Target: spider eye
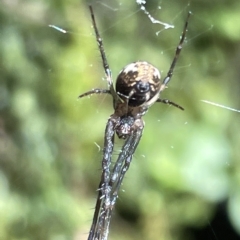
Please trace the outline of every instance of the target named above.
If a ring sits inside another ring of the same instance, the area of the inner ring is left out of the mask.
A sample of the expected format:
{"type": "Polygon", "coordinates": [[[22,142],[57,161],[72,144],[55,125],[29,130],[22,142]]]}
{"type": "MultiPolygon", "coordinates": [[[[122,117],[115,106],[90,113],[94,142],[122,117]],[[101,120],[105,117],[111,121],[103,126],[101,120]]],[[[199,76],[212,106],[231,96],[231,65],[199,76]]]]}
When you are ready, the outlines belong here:
{"type": "Polygon", "coordinates": [[[116,83],[116,91],[121,99],[129,97],[128,102],[128,106],[135,107],[140,106],[145,103],[151,100],[155,95],[159,94],[160,88],[160,73],[155,67],[150,64],[146,62],[139,61],[139,62],[132,63],[126,66],[119,74],[116,83]]]}

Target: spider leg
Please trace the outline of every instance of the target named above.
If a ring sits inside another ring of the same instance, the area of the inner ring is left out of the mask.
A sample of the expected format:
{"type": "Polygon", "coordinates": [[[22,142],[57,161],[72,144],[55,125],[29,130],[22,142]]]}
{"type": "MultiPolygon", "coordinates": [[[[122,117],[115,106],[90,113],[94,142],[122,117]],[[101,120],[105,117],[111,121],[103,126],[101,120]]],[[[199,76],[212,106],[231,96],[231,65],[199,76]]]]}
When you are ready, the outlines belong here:
{"type": "Polygon", "coordinates": [[[115,204],[119,190],[126,172],[127,172],[128,169],[132,160],[133,155],[140,141],[142,134],[144,126],[144,123],[142,119],[138,119],[134,121],[133,130],[127,138],[123,146],[120,154],[115,164],[112,172],[109,186],[110,185],[112,189],[111,192],[112,196],[111,201],[111,212],[115,204]]]}
{"type": "Polygon", "coordinates": [[[101,55],[103,66],[106,76],[106,77],[110,91],[111,94],[114,100],[116,101],[118,100],[118,96],[115,90],[114,89],[113,85],[112,74],[106,57],[104,48],[102,39],[98,31],[97,25],[96,23],[94,14],[92,6],[90,5],[89,7],[91,15],[92,22],[95,33],[96,38],[98,45],[99,50],[101,55]]]}
{"type": "Polygon", "coordinates": [[[109,185],[111,193],[112,196],[112,191],[116,192],[116,193],[113,197],[113,200],[111,197],[110,204],[110,208],[109,206],[106,210],[105,208],[103,213],[104,217],[101,219],[103,219],[102,228],[103,235],[101,239],[107,239],[109,226],[112,214],[112,211],[115,205],[117,197],[117,191],[118,192],[115,188],[114,190],[115,186],[114,183],[116,182],[117,178],[121,171],[121,168],[123,164],[124,160],[127,161],[126,158],[128,154],[127,151],[129,147],[133,137],[131,134],[126,140],[126,141],[123,147],[122,152],[119,156],[119,157],[114,167],[112,175],[109,185]],[[114,179],[113,177],[114,175],[114,179]]]}
{"type": "Polygon", "coordinates": [[[140,140],[142,134],[143,128],[138,128],[140,129],[135,130],[126,140],[123,147],[121,152],[114,167],[113,171],[111,175],[111,179],[109,184],[109,188],[111,192],[111,198],[110,205],[110,206],[106,207],[108,208],[102,207],[105,208],[103,212],[104,217],[101,216],[103,220],[102,227],[102,232],[103,234],[99,239],[107,240],[109,230],[109,226],[112,214],[112,211],[115,205],[118,196],[118,192],[125,174],[127,171],[130,165],[133,155],[140,140]]]}
{"type": "Polygon", "coordinates": [[[105,239],[100,236],[108,234],[108,226],[107,229],[105,225],[106,219],[106,213],[105,213],[110,207],[110,190],[109,186],[110,176],[110,170],[112,151],[113,153],[114,141],[115,127],[117,123],[118,119],[119,118],[110,117],[107,123],[105,131],[104,148],[103,153],[102,168],[102,172],[101,179],[98,190],[99,192],[96,205],[92,224],[88,238],[88,240],[93,240],[98,239],[100,240],[105,239]]]}
{"type": "Polygon", "coordinates": [[[95,210],[92,224],[88,238],[88,240],[99,239],[97,236],[99,235],[99,230],[97,229],[102,229],[99,226],[99,221],[102,207],[103,199],[101,189],[103,184],[101,180],[99,186],[98,190],[99,192],[96,203],[95,210]]]}
{"type": "Polygon", "coordinates": [[[78,98],[81,98],[89,95],[96,94],[111,94],[110,90],[104,89],[93,89],[80,95],[79,96],[78,98]]]}
{"type": "Polygon", "coordinates": [[[122,150],[112,171],[111,177],[109,182],[108,189],[110,194],[110,198],[104,198],[104,200],[101,209],[100,219],[98,224],[98,228],[102,230],[97,232],[100,232],[99,238],[95,239],[107,240],[108,236],[110,220],[112,215],[112,211],[115,205],[118,194],[118,192],[125,174],[129,167],[134,153],[139,142],[141,138],[142,133],[144,124],[142,120],[138,120],[137,126],[134,126],[135,128],[127,138],[123,146],[122,150]]]}
{"type": "Polygon", "coordinates": [[[113,185],[111,201],[111,210],[112,210],[116,202],[117,196],[118,198],[118,193],[124,177],[129,168],[130,165],[132,160],[133,155],[140,141],[142,135],[143,127],[142,127],[134,130],[134,131],[127,139],[118,158],[113,171],[110,183],[110,185],[113,185]],[[119,169],[119,167],[121,163],[121,167],[119,169]]]}
{"type": "Polygon", "coordinates": [[[180,41],[177,47],[175,52],[175,56],[172,62],[169,70],[166,77],[164,78],[162,86],[160,91],[164,90],[164,89],[171,79],[172,75],[173,75],[173,71],[179,56],[182,49],[182,46],[184,42],[188,26],[189,16],[190,18],[191,12],[188,12],[187,18],[184,26],[183,31],[181,36],[180,41]]]}
{"type": "Polygon", "coordinates": [[[160,99],[160,98],[155,102],[160,102],[166,104],[174,106],[182,110],[184,110],[184,108],[177,104],[167,99],[160,99]]]}

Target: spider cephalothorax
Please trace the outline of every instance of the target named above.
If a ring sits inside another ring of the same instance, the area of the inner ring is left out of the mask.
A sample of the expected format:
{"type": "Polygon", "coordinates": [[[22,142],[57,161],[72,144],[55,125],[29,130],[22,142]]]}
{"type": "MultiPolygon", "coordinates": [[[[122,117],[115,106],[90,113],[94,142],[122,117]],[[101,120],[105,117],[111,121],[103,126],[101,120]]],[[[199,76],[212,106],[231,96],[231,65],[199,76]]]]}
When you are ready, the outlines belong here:
{"type": "Polygon", "coordinates": [[[92,7],[90,5],[90,11],[93,25],[104,68],[109,89],[94,89],[78,96],[83,97],[92,94],[110,94],[113,99],[114,112],[109,118],[106,127],[105,132],[103,153],[102,166],[102,175],[98,190],[99,192],[96,205],[92,224],[88,240],[107,240],[112,209],[115,205],[121,183],[129,167],[136,148],[141,138],[144,125],[142,117],[147,111],[150,106],[156,102],[160,102],[178,107],[183,110],[182,107],[166,99],[160,99],[160,92],[163,91],[171,79],[175,65],[180,54],[187,30],[189,13],[178,45],[172,62],[166,77],[160,83],[160,74],[157,68],[145,61],[138,61],[127,65],[119,74],[116,81],[116,90],[114,89],[111,71],[108,64],[104,49],[102,40],[98,31],[92,7]],[[125,140],[123,146],[116,162],[112,168],[112,156],[114,145],[114,138],[115,132],[119,138],[125,140]]]}

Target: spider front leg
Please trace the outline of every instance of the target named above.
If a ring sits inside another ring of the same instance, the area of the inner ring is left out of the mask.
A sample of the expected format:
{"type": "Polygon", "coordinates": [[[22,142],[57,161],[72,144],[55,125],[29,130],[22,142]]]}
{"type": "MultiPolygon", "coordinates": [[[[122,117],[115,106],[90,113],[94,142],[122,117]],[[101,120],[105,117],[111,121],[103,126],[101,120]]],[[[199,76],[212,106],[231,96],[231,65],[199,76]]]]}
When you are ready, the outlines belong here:
{"type": "Polygon", "coordinates": [[[112,215],[112,211],[115,205],[117,197],[118,197],[118,192],[124,177],[129,167],[132,160],[133,155],[139,142],[141,138],[144,124],[142,120],[140,119],[136,121],[139,121],[141,125],[129,133],[129,135],[126,139],[120,154],[114,166],[113,171],[111,175],[111,179],[109,185],[110,192],[111,196],[110,197],[111,201],[110,203],[110,207],[106,208],[104,212],[103,211],[104,218],[102,215],[101,217],[103,221],[102,227],[103,226],[102,230],[103,235],[99,239],[107,240],[108,232],[110,221],[112,215]]]}
{"type": "Polygon", "coordinates": [[[113,153],[114,141],[115,127],[119,120],[119,118],[111,116],[108,121],[106,127],[105,132],[104,147],[103,151],[102,170],[101,180],[99,186],[98,192],[99,191],[92,224],[89,235],[88,240],[93,240],[97,239],[101,240],[105,238],[101,237],[108,234],[108,227],[106,227],[106,219],[107,221],[106,212],[108,208],[109,210],[111,201],[110,196],[110,190],[109,186],[110,176],[110,170],[112,151],[113,153]]]}
{"type": "Polygon", "coordinates": [[[142,134],[144,126],[144,123],[142,119],[137,119],[132,127],[131,131],[125,142],[123,146],[120,154],[114,166],[113,171],[111,176],[110,185],[112,189],[111,191],[112,195],[111,200],[111,209],[113,209],[114,205],[115,205],[119,190],[120,187],[122,183],[124,177],[126,173],[129,168],[134,153],[140,141],[142,134]]]}

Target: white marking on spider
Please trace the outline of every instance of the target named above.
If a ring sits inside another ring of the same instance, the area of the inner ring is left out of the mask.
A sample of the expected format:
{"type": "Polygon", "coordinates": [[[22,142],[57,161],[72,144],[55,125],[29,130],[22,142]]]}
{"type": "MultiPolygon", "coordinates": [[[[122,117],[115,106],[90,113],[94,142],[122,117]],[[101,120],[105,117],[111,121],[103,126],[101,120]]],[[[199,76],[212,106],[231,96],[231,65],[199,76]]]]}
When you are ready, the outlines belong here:
{"type": "Polygon", "coordinates": [[[131,72],[136,72],[138,69],[137,65],[135,64],[137,63],[131,63],[127,65],[120,73],[122,72],[126,73],[131,72]]]}
{"type": "Polygon", "coordinates": [[[161,75],[158,69],[155,68],[155,70],[153,74],[153,76],[159,79],[161,78],[161,75]]]}

